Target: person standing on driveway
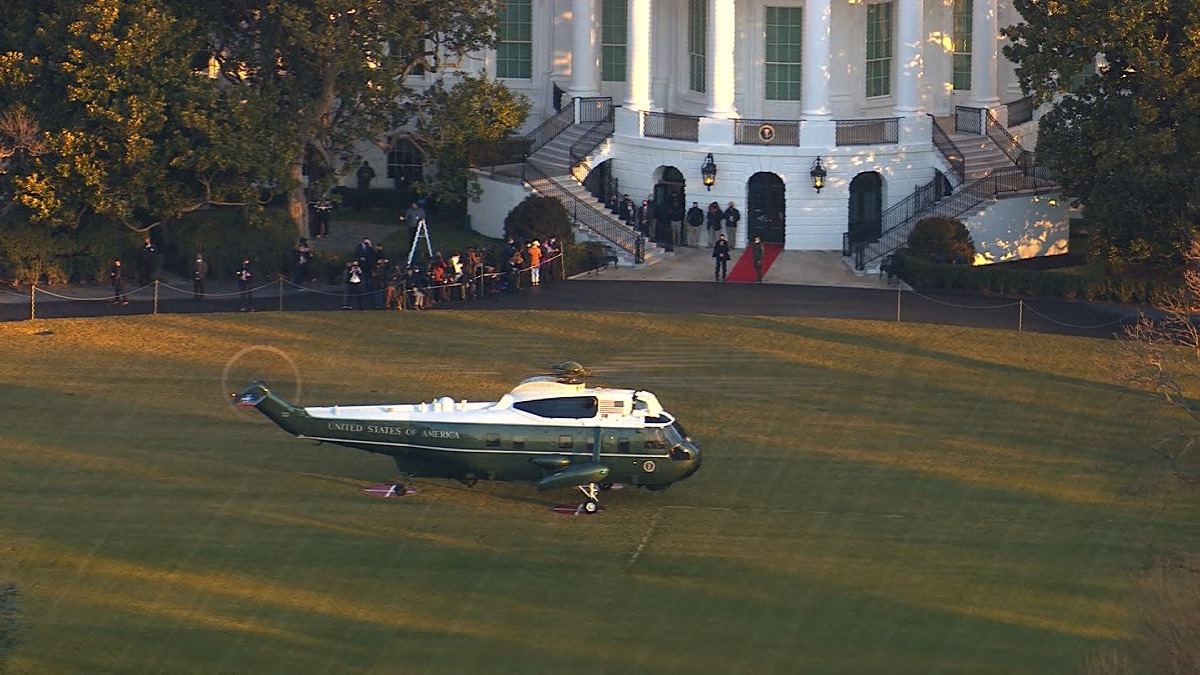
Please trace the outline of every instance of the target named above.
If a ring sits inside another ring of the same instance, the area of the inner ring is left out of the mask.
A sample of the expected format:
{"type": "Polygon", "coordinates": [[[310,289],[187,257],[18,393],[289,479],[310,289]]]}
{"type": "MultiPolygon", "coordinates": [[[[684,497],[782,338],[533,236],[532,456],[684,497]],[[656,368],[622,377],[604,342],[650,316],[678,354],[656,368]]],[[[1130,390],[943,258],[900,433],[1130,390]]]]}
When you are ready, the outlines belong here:
{"type": "Polygon", "coordinates": [[[727,264],[730,258],[730,249],[728,243],[724,234],[720,234],[717,241],[713,247],[712,257],[714,258],[714,280],[725,282],[727,272],[727,264]]]}
{"type": "Polygon", "coordinates": [[[741,216],[740,212],[735,208],[734,204],[731,200],[723,214],[726,233],[731,248],[736,248],[736,235],[737,229],[741,216]]]}
{"type": "Polygon", "coordinates": [[[193,266],[192,277],[193,275],[193,289],[194,299],[198,300],[202,300],[205,294],[205,281],[208,270],[207,264],[203,259],[201,254],[197,253],[193,266]]]}
{"type": "MultiPolygon", "coordinates": [[[[698,206],[698,202],[693,202],[693,206],[687,211],[686,220],[690,232],[689,237],[692,246],[699,247],[699,240],[700,229],[704,222],[704,211],[698,206]]],[[[683,246],[688,246],[687,242],[684,242],[683,246]]]]}
{"type": "Polygon", "coordinates": [[[123,286],[123,271],[121,259],[115,258],[110,269],[109,274],[110,280],[113,290],[113,297],[112,304],[117,304],[128,305],[123,286]]]}
{"type": "Polygon", "coordinates": [[[710,247],[714,246],[721,231],[723,223],[723,213],[720,208],[719,203],[714,201],[708,207],[706,214],[707,244],[710,247]]]}
{"type": "Polygon", "coordinates": [[[763,277],[763,272],[764,250],[760,237],[755,236],[752,246],[752,255],[753,265],[755,270],[757,283],[762,283],[763,277]]]}
{"type": "Polygon", "coordinates": [[[253,273],[252,267],[249,258],[244,258],[241,266],[235,274],[237,280],[240,293],[241,311],[253,311],[252,287],[253,273]]]}

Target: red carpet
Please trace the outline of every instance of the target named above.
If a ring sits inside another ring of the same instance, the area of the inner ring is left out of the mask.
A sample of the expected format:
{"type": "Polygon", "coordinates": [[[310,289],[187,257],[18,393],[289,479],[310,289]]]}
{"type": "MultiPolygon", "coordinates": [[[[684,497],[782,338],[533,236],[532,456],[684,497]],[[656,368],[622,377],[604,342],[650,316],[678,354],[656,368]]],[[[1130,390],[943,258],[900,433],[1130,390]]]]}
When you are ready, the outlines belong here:
{"type": "MultiPolygon", "coordinates": [[[[752,249],[748,247],[741,254],[727,276],[726,282],[753,283],[757,281],[753,263],[752,249]]],[[[764,281],[766,281],[767,273],[771,265],[783,250],[783,245],[775,243],[763,243],[764,252],[763,261],[764,281]]]]}

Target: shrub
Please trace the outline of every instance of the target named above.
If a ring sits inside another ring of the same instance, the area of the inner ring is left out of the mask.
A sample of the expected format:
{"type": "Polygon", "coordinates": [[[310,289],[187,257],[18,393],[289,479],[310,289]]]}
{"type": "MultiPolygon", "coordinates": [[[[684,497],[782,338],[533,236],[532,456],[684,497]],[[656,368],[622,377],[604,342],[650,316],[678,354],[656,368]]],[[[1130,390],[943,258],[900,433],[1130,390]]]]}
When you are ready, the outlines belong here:
{"type": "Polygon", "coordinates": [[[190,278],[191,267],[197,253],[203,253],[211,277],[231,277],[240,266],[243,257],[249,257],[260,281],[282,274],[290,274],[291,254],[297,240],[295,227],[285,211],[277,209],[262,210],[230,208],[202,210],[189,214],[177,221],[161,226],[161,254],[165,268],[185,278],[190,278]]]}
{"type": "Polygon", "coordinates": [[[923,259],[936,262],[956,262],[969,264],[974,260],[976,252],[968,230],[962,222],[954,218],[943,216],[933,216],[918,221],[909,235],[907,245],[911,254],[923,259]]]}
{"type": "Polygon", "coordinates": [[[1089,276],[1065,273],[1058,270],[1035,270],[1006,267],[1002,264],[977,266],[969,266],[931,262],[913,255],[906,248],[896,252],[894,265],[899,275],[906,283],[919,290],[950,289],[1014,296],[1077,299],[1087,301],[1110,301],[1124,303],[1149,302],[1171,285],[1166,281],[1103,276],[1089,276]]]}
{"type": "Polygon", "coordinates": [[[512,209],[506,217],[504,223],[505,234],[518,241],[528,241],[534,239],[547,239],[553,236],[565,245],[573,243],[574,237],[569,214],[561,201],[555,198],[531,195],[512,209]]]}
{"type": "Polygon", "coordinates": [[[0,229],[0,254],[7,263],[6,276],[15,283],[26,283],[31,284],[40,282],[49,265],[64,248],[63,242],[54,236],[50,229],[28,224],[18,224],[0,229]]]}
{"type": "Polygon", "coordinates": [[[609,252],[609,248],[602,243],[595,241],[587,241],[576,244],[572,244],[564,247],[564,264],[566,276],[571,276],[594,269],[602,265],[602,261],[609,252]]]}

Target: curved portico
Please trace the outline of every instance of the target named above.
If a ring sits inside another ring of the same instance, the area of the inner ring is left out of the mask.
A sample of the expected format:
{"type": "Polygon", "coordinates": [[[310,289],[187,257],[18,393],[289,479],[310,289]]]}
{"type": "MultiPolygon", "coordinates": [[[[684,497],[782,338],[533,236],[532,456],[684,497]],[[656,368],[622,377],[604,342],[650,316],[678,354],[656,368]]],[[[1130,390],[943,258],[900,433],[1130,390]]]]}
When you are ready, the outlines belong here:
{"type": "MultiPolygon", "coordinates": [[[[895,195],[904,195],[931,181],[944,164],[932,142],[932,114],[950,115],[954,105],[973,103],[996,107],[996,41],[973,40],[971,58],[975,88],[957,93],[949,86],[954,52],[951,30],[954,20],[945,4],[918,0],[854,3],[814,0],[791,6],[766,0],[627,0],[626,69],[624,104],[616,110],[610,157],[623,191],[645,198],[654,195],[657,167],[672,165],[697,182],[704,158],[711,152],[719,168],[717,182],[700,198],[745,206],[751,177],[760,172],[775,175],[788,184],[783,215],[786,248],[839,249],[846,233],[850,180],[865,171],[883,175],[895,195]],[[809,172],[819,156],[828,174],[826,187],[819,193],[810,186],[809,172]],[[688,37],[702,34],[703,47],[688,37]],[[849,46],[866,43],[866,51],[849,46]],[[694,71],[702,61],[702,76],[694,71]]],[[[998,0],[969,0],[973,30],[994,34],[998,0]]]]}
{"type": "MultiPolygon", "coordinates": [[[[1021,20],[1009,1],[992,0],[508,0],[503,11],[497,49],[484,57],[484,70],[531,99],[535,113],[527,129],[544,143],[547,131],[575,123],[574,138],[588,139],[581,155],[572,139],[566,176],[600,171],[589,183],[616,187],[636,201],[683,193],[687,201],[734,203],[747,218],[750,194],[761,187],[755,175],[778,177],[782,234],[777,236],[791,250],[838,250],[864,233],[892,227],[896,214],[913,212],[908,201],[920,198],[920,210],[966,183],[973,171],[1016,163],[1009,152],[1034,125],[1011,130],[1018,139],[1004,139],[1006,124],[1033,121],[1033,107],[1021,99],[1012,64],[1002,59],[998,28],[1021,20]],[[956,148],[947,134],[973,134],[990,147],[956,148]],[[706,188],[700,170],[710,155],[717,168],[713,183],[706,188]],[[574,118],[563,118],[559,103],[576,99],[574,118]],[[594,102],[605,110],[604,130],[597,135],[594,102]],[[818,189],[810,176],[819,161],[825,176],[818,189]],[[857,176],[878,176],[878,190],[863,180],[850,187],[857,176]],[[863,210],[871,211],[871,226],[863,228],[863,210]],[[532,128],[554,116],[549,128],[532,128]]],[[[497,186],[487,208],[509,209],[525,188],[497,186]]],[[[750,228],[741,226],[735,244],[744,247],[750,228]]]]}

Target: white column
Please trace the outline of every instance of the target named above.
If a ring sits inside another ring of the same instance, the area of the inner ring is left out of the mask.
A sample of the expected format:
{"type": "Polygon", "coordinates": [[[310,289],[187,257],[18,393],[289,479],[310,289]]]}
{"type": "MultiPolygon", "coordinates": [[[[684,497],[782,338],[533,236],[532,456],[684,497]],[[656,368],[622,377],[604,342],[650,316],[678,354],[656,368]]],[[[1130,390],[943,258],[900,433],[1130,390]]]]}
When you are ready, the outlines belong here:
{"type": "Polygon", "coordinates": [[[895,100],[895,112],[898,117],[908,117],[920,115],[922,111],[920,88],[923,71],[922,53],[923,45],[923,9],[921,0],[900,0],[897,15],[897,71],[898,79],[895,100]]]}
{"type": "Polygon", "coordinates": [[[570,95],[574,97],[595,96],[599,94],[599,84],[597,25],[595,7],[595,0],[572,0],[572,47],[570,95]]]}
{"type": "Polygon", "coordinates": [[[651,20],[652,0],[628,0],[627,71],[628,94],[624,104],[627,109],[638,111],[651,111],[652,103],[650,87],[651,81],[651,20]]]}
{"type": "Polygon", "coordinates": [[[999,102],[997,91],[998,14],[998,0],[973,0],[972,27],[971,93],[969,102],[973,107],[986,108],[996,107],[999,102]]]}
{"type": "Polygon", "coordinates": [[[735,107],[735,71],[734,67],[736,32],[735,0],[707,0],[707,12],[708,18],[706,67],[708,79],[707,116],[715,118],[729,119],[738,117],[735,107]]]}
{"type": "Polygon", "coordinates": [[[827,117],[831,114],[829,98],[830,58],[831,0],[807,0],[804,5],[802,71],[802,115],[807,118],[818,117],[827,117]]]}

